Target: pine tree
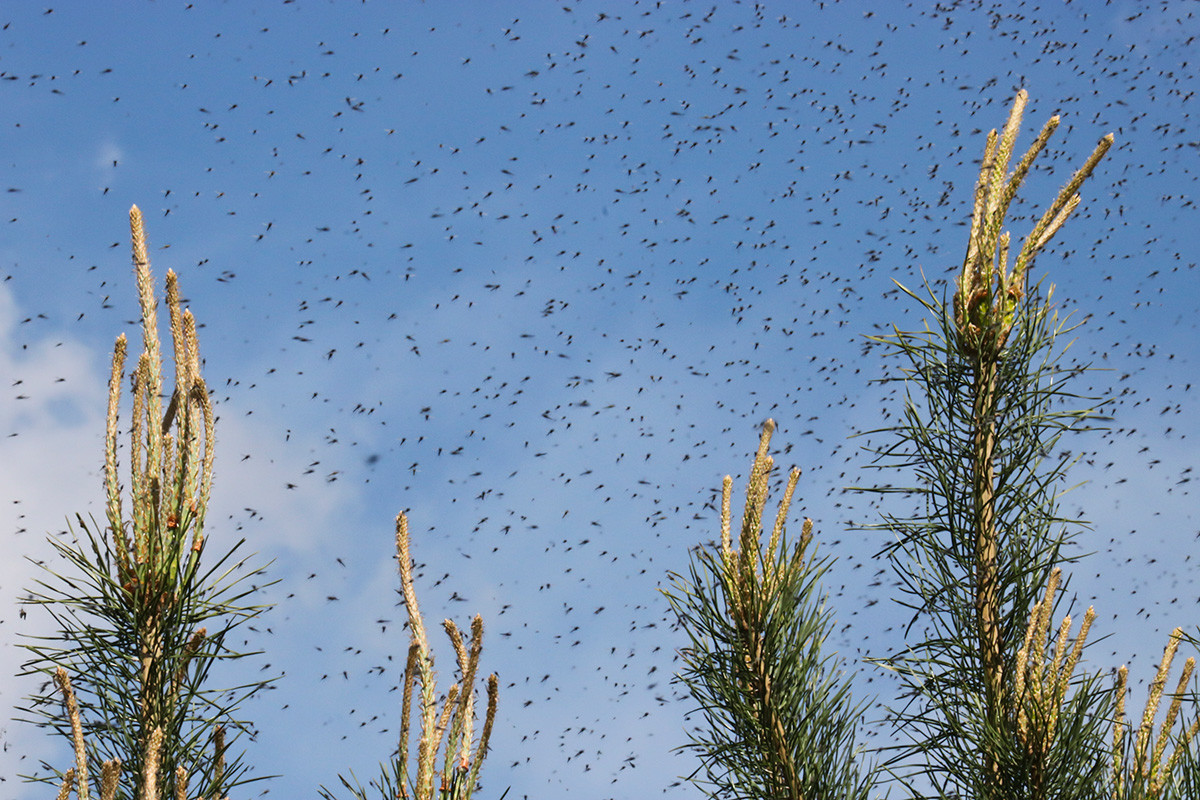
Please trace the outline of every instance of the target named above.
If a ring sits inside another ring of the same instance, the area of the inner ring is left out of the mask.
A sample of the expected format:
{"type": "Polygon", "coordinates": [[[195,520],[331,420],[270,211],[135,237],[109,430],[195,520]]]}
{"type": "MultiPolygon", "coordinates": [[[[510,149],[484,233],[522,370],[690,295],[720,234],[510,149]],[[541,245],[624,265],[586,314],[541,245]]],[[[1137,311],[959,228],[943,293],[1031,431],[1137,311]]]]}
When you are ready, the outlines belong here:
{"type": "Polygon", "coordinates": [[[213,477],[215,418],[207,386],[201,374],[196,323],[190,310],[182,309],[177,275],[167,272],[166,297],[174,365],[173,386],[165,386],[155,295],[142,216],[136,205],[130,211],[134,266],[142,316],[142,351],[133,370],[129,493],[121,491],[117,459],[121,391],[128,346],[124,333],[116,339],[109,386],[104,474],[107,526],[76,516],[79,533],[72,541],[50,541],[73,572],[48,573],[28,601],[46,609],[58,627],[57,634],[29,639],[26,672],[46,676],[43,691],[28,698],[27,717],[69,738],[75,753],[75,766],[64,772],[51,768],[63,799],[72,790],[83,800],[94,790],[102,798],[225,797],[231,789],[252,780],[240,756],[227,751],[252,726],[236,716],[239,705],[269,684],[269,679],[217,690],[208,685],[210,670],[219,663],[253,655],[230,648],[229,634],[267,609],[247,602],[262,571],[237,555],[245,540],[214,554],[204,528],[213,477]],[[89,767],[101,763],[99,776],[89,767]]]}

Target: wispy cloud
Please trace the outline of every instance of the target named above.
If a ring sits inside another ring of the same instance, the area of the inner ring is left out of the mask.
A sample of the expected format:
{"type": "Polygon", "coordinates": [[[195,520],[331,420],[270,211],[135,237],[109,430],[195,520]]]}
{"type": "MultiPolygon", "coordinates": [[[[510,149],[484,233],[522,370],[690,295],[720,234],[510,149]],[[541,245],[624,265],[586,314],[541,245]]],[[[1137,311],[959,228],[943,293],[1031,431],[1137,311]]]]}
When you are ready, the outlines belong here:
{"type": "MultiPolygon", "coordinates": [[[[20,634],[35,635],[50,633],[49,620],[35,610],[24,619],[18,610],[18,601],[43,573],[35,562],[49,560],[52,552],[45,536],[65,534],[73,514],[98,510],[104,394],[103,355],[75,341],[44,339],[22,342],[17,333],[23,316],[10,290],[0,284],[0,374],[7,378],[0,397],[0,429],[5,455],[0,461],[0,529],[5,537],[5,558],[0,559],[0,606],[5,610],[0,618],[0,701],[11,707],[36,688],[34,679],[15,677],[26,654],[15,646],[20,634]]],[[[33,772],[32,760],[46,757],[51,751],[46,737],[14,736],[14,722],[0,723],[0,775],[14,781],[17,774],[33,772]],[[18,749],[10,743],[18,737],[22,744],[18,749]]]]}

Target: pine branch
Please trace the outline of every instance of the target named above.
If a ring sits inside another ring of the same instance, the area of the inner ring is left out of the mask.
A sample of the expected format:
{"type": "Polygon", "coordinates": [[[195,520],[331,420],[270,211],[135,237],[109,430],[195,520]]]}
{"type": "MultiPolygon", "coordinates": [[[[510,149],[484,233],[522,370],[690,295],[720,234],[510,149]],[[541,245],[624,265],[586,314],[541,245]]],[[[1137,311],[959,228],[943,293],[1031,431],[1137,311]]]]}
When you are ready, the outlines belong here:
{"type": "Polygon", "coordinates": [[[266,686],[269,680],[219,690],[205,685],[213,663],[248,656],[224,645],[229,633],[266,609],[243,601],[259,588],[246,585],[262,571],[233,558],[243,542],[205,561],[204,521],[213,477],[214,413],[200,367],[195,321],[190,310],[182,309],[177,277],[169,270],[165,284],[176,388],[165,411],[161,401],[164,381],[156,299],[142,215],[135,205],[130,212],[133,259],[142,318],[142,350],[132,374],[129,497],[124,498],[117,475],[121,388],[128,353],[124,334],[116,339],[108,387],[103,479],[107,528],[78,518],[79,533],[70,541],[50,540],[72,573],[48,572],[28,601],[46,609],[60,630],[53,636],[29,639],[24,673],[52,674],[69,701],[69,725],[64,725],[50,695],[29,697],[27,719],[71,737],[77,754],[72,774],[79,798],[89,796],[89,758],[102,760],[99,785],[102,800],[178,794],[177,782],[190,782],[206,796],[219,797],[250,780],[239,756],[225,763],[223,730],[248,731],[249,724],[234,717],[238,704],[266,686]],[[135,784],[119,787],[119,764],[126,764],[135,784]],[[204,751],[214,735],[222,741],[214,762],[204,751]]]}
{"type": "Polygon", "coordinates": [[[798,542],[789,542],[785,525],[800,471],[791,471],[768,539],[764,543],[764,515],[773,463],[767,451],[775,423],[767,421],[750,473],[737,550],[732,549],[731,512],[732,478],[725,478],[722,495],[721,542],[713,547],[694,549],[688,577],[673,573],[671,590],[662,590],[692,644],[680,652],[684,666],[677,678],[693,696],[704,722],[685,747],[700,755],[704,779],[691,778],[712,796],[788,800],[866,800],[877,780],[874,768],[859,763],[861,751],[854,742],[864,707],[850,702],[849,681],[836,658],[821,653],[834,622],[818,586],[830,563],[807,554],[812,535],[812,521],[805,520],[798,542]]]}

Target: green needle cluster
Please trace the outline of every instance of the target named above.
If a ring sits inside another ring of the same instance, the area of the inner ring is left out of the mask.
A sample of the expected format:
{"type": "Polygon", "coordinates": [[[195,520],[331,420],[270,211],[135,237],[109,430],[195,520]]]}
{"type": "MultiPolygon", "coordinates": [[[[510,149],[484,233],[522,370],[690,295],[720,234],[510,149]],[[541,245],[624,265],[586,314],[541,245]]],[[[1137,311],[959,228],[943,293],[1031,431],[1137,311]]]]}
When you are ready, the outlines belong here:
{"type": "Polygon", "coordinates": [[[76,518],[83,539],[51,542],[75,574],[49,572],[28,601],[46,608],[59,629],[56,635],[29,639],[27,672],[51,677],[55,691],[32,696],[25,710],[30,720],[68,736],[76,753],[75,767],[50,779],[83,800],[94,789],[103,800],[191,796],[218,799],[250,779],[240,756],[228,756],[227,731],[237,739],[250,725],[234,716],[239,705],[269,683],[269,679],[220,690],[205,685],[214,664],[254,654],[234,651],[226,644],[229,633],[267,609],[245,601],[255,590],[249,582],[262,572],[237,556],[242,540],[223,552],[211,553],[203,530],[213,477],[215,420],[210,396],[200,370],[196,323],[190,310],[182,308],[176,274],[166,273],[166,298],[175,374],[169,389],[164,377],[156,296],[141,211],[135,206],[130,213],[134,269],[142,317],[142,351],[131,374],[132,410],[128,455],[131,467],[128,494],[122,491],[118,472],[119,420],[128,344],[123,334],[116,339],[109,386],[104,478],[107,526],[76,518]],[[60,715],[59,695],[67,702],[67,720],[60,715]],[[100,762],[99,774],[89,772],[88,762],[100,762]]]}
{"type": "Polygon", "coordinates": [[[764,542],[764,517],[773,465],[768,449],[775,423],[767,421],[751,471],[735,549],[731,520],[732,478],[726,477],[723,484],[720,545],[694,549],[688,576],[674,574],[671,589],[663,591],[691,644],[680,653],[684,664],[678,678],[692,696],[702,721],[686,747],[699,755],[706,778],[700,784],[712,797],[767,798],[774,800],[867,800],[875,781],[875,770],[860,764],[856,734],[863,708],[852,703],[849,695],[850,677],[843,673],[838,659],[822,651],[835,622],[819,586],[830,562],[809,552],[813,522],[805,519],[799,536],[790,541],[785,531],[791,500],[801,473],[791,471],[769,535],[764,542]]]}

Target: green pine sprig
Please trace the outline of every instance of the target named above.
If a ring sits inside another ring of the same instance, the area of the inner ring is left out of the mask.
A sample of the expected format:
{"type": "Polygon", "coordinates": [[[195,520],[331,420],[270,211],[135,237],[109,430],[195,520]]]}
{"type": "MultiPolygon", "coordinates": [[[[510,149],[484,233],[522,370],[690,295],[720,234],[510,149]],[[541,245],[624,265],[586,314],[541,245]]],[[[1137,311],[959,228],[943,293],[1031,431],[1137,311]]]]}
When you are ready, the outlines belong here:
{"type": "Polygon", "coordinates": [[[167,272],[166,299],[173,344],[174,378],[170,391],[165,386],[154,289],[142,216],[136,205],[130,212],[134,267],[142,314],[143,349],[130,376],[132,388],[129,492],[122,491],[118,475],[119,418],[127,349],[123,333],[116,341],[110,378],[105,445],[106,527],[79,517],[68,541],[50,540],[64,565],[37,582],[27,601],[46,610],[57,632],[29,638],[24,646],[31,654],[22,674],[44,676],[43,689],[27,699],[24,718],[69,738],[76,755],[75,768],[35,779],[58,782],[85,799],[94,788],[104,800],[185,796],[224,797],[232,788],[254,779],[239,755],[229,756],[228,747],[252,727],[236,713],[241,704],[268,685],[269,679],[218,689],[209,686],[210,673],[216,665],[256,654],[233,649],[228,643],[231,632],[264,612],[268,606],[251,602],[263,570],[238,553],[244,541],[213,555],[203,530],[213,477],[215,416],[200,366],[195,321],[190,311],[182,308],[177,277],[167,272]],[[60,694],[72,710],[64,717],[60,694]],[[100,771],[87,770],[92,760],[102,765],[100,771]],[[119,783],[117,774],[132,778],[119,783]]]}
{"type": "Polygon", "coordinates": [[[691,779],[712,797],[812,800],[866,800],[875,785],[875,769],[863,763],[856,736],[865,706],[852,703],[849,676],[844,673],[839,659],[824,648],[835,621],[819,584],[831,562],[809,551],[813,522],[805,520],[799,537],[790,539],[785,526],[800,471],[791,471],[769,537],[764,541],[764,515],[773,463],[767,452],[775,423],[767,422],[752,466],[741,526],[735,543],[731,526],[732,479],[725,477],[722,499],[721,545],[693,549],[688,575],[672,574],[671,588],[662,590],[690,644],[679,652],[684,665],[677,677],[696,703],[699,719],[685,747],[699,756],[704,777],[691,779]]]}

